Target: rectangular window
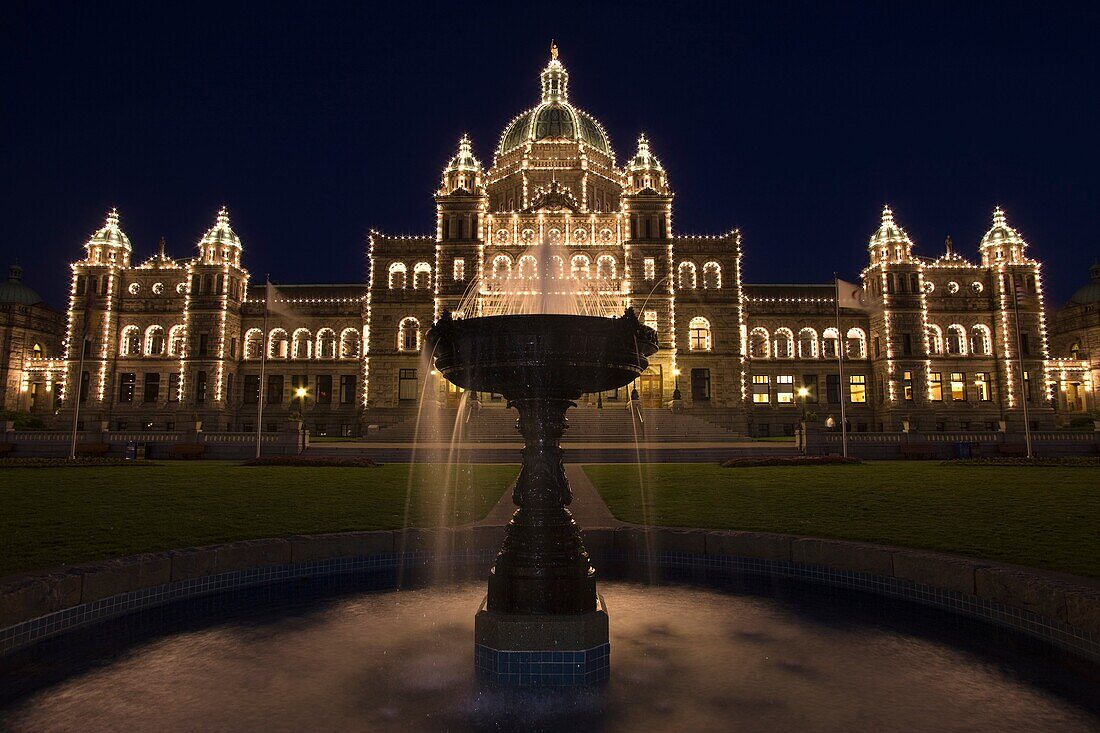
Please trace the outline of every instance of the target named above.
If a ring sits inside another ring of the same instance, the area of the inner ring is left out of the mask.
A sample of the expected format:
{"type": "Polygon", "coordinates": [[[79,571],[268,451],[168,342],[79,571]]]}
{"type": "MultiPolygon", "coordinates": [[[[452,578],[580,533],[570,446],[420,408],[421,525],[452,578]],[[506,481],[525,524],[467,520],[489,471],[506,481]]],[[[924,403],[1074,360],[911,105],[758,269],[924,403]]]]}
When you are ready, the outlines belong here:
{"type": "Polygon", "coordinates": [[[833,374],[829,374],[826,378],[826,403],[837,404],[840,402],[840,384],[839,375],[833,374]]]}
{"type": "Polygon", "coordinates": [[[992,401],[992,385],[990,373],[977,373],[975,376],[975,383],[977,394],[978,401],[992,401]]]}
{"type": "Polygon", "coordinates": [[[339,399],[341,404],[349,404],[355,402],[356,386],[357,375],[341,375],[340,380],[340,394],[339,399]]]}
{"type": "Polygon", "coordinates": [[[148,403],[154,403],[158,401],[159,397],[160,377],[162,376],[158,373],[145,373],[144,378],[143,402],[148,403]]]}
{"type": "Polygon", "coordinates": [[[246,374],[244,377],[244,391],[242,397],[243,404],[258,404],[259,400],[260,384],[260,380],[259,375],[253,374],[246,374]]]}
{"type": "Polygon", "coordinates": [[[656,331],[657,329],[657,312],[653,310],[647,310],[643,312],[643,325],[656,331]]]}
{"type": "Polygon", "coordinates": [[[90,383],[90,374],[88,371],[84,371],[81,376],[80,384],[79,399],[81,403],[86,403],[88,399],[90,383]]]}
{"type": "Polygon", "coordinates": [[[931,401],[943,401],[942,377],[940,372],[932,372],[928,374],[929,388],[929,397],[931,401]]]}
{"type": "Polygon", "coordinates": [[[195,400],[196,404],[205,404],[207,388],[207,371],[199,371],[196,373],[195,390],[195,400]]]}
{"type": "Polygon", "coordinates": [[[206,356],[208,353],[209,343],[208,334],[199,334],[199,339],[198,356],[206,356]]]}
{"type": "Polygon", "coordinates": [[[464,281],[465,277],[464,258],[455,258],[453,262],[453,281],[464,281]]]}
{"type": "Polygon", "coordinates": [[[706,401],[710,400],[710,369],[693,368],[691,371],[691,393],[693,401],[706,401]]]}
{"type": "Polygon", "coordinates": [[[269,375],[266,391],[266,400],[267,404],[281,404],[283,400],[284,379],[283,375],[269,375]]]}
{"type": "Polygon", "coordinates": [[[655,258],[643,258],[644,279],[647,281],[651,281],[655,279],[655,258]]]}
{"type": "Polygon", "coordinates": [[[865,375],[851,375],[849,378],[849,394],[851,403],[866,403],[867,399],[866,386],[866,379],[865,375]]]}
{"type": "Polygon", "coordinates": [[[318,404],[331,404],[332,400],[332,375],[317,375],[316,380],[316,395],[315,399],[318,404]]]}
{"type": "Polygon", "coordinates": [[[418,382],[416,369],[399,369],[399,400],[404,401],[415,401],[418,396],[418,382]]]}
{"type": "Polygon", "coordinates": [[[180,375],[177,371],[169,374],[168,385],[168,393],[167,397],[169,402],[178,402],[180,397],[180,375]]]}
{"type": "Polygon", "coordinates": [[[778,375],[776,378],[776,396],[778,404],[794,404],[794,379],[793,375],[778,375]]]}
{"type": "Polygon", "coordinates": [[[950,392],[953,401],[965,401],[967,398],[965,380],[965,374],[960,372],[950,373],[950,392]]]}
{"type": "Polygon", "coordinates": [[[811,375],[803,375],[802,380],[803,387],[807,390],[807,394],[805,398],[805,402],[813,404],[817,404],[819,400],[818,391],[818,380],[817,375],[809,374],[811,375]]]}
{"type": "Polygon", "coordinates": [[[908,402],[913,402],[913,377],[911,371],[904,371],[902,380],[903,396],[904,400],[908,402]]]}
{"type": "Polygon", "coordinates": [[[880,340],[878,336],[873,336],[873,347],[874,355],[877,359],[880,355],[880,340]]]}
{"type": "Polygon", "coordinates": [[[1028,335],[1027,333],[1020,333],[1020,348],[1023,355],[1030,355],[1030,351],[1028,335]]]}
{"type": "Polygon", "coordinates": [[[120,377],[118,401],[121,403],[132,403],[134,395],[136,381],[136,377],[135,373],[122,373],[120,377]]]}
{"type": "Polygon", "coordinates": [[[1033,399],[1033,395],[1030,377],[1028,371],[1023,371],[1023,380],[1025,399],[1030,403],[1033,399]]]}
{"type": "Polygon", "coordinates": [[[226,384],[226,390],[225,395],[227,404],[231,404],[233,400],[234,374],[231,373],[227,375],[226,384]]]}
{"type": "Polygon", "coordinates": [[[237,338],[233,336],[230,340],[230,345],[229,356],[232,358],[236,358],[237,352],[237,338]]]}
{"type": "Polygon", "coordinates": [[[770,375],[753,375],[752,380],[752,393],[753,402],[766,404],[770,403],[770,375]]]}
{"type": "Polygon", "coordinates": [[[912,337],[910,333],[902,333],[902,353],[907,356],[912,354],[912,337]]]}

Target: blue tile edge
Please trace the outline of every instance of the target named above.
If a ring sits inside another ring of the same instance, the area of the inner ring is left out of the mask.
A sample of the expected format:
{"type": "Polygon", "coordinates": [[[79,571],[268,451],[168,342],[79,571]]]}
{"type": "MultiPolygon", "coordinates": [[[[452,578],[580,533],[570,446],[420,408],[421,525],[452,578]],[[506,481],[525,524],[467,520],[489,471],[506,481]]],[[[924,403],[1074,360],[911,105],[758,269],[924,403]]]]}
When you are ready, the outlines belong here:
{"type": "MultiPolygon", "coordinates": [[[[683,571],[715,571],[784,578],[868,592],[945,610],[1022,633],[1100,664],[1100,635],[1036,613],[960,592],[869,573],[772,560],[666,551],[655,555],[614,551],[601,554],[601,562],[683,571]]],[[[183,599],[248,587],[304,578],[449,565],[491,564],[498,553],[495,549],[438,553],[418,551],[329,559],[235,571],[174,582],[128,592],[89,603],[85,603],[0,629],[0,656],[79,627],[183,599]]]]}
{"type": "Polygon", "coordinates": [[[555,687],[596,684],[608,680],[610,671],[610,643],[605,643],[585,650],[561,651],[531,650],[527,651],[499,650],[480,644],[475,644],[474,654],[475,672],[479,679],[498,684],[529,687],[551,686],[555,687]]]}

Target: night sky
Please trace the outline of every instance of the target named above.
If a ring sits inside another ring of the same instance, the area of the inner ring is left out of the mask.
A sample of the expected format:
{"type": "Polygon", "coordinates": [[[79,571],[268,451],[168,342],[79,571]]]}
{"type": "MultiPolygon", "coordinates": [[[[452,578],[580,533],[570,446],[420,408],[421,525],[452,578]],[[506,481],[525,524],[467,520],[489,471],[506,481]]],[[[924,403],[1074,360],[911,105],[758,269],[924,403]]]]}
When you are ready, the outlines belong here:
{"type": "Polygon", "coordinates": [[[287,282],[354,282],[366,277],[365,237],[372,227],[392,234],[432,232],[434,189],[461,133],[468,131],[486,168],[506,122],[538,100],[538,77],[554,37],[570,75],[570,99],[605,124],[620,164],[632,153],[638,132],[647,132],[676,192],[673,224],[677,233],[720,233],[740,226],[745,240],[745,280],[752,283],[829,281],[834,270],[853,280],[866,261],[865,246],[887,201],[923,255],[938,255],[946,235],[971,259],[998,203],[1045,264],[1048,304],[1058,306],[1087,278],[1097,254],[1099,46],[1097,6],[965,2],[661,4],[561,3],[450,3],[439,6],[364,2],[342,7],[325,3],[65,3],[8,1],[0,13],[0,77],[3,132],[0,267],[18,259],[30,284],[55,306],[63,306],[70,263],[111,206],[117,206],[139,263],[153,253],[162,234],[173,257],[188,256],[223,202],[245,247],[245,265],[255,276],[287,282]]]}

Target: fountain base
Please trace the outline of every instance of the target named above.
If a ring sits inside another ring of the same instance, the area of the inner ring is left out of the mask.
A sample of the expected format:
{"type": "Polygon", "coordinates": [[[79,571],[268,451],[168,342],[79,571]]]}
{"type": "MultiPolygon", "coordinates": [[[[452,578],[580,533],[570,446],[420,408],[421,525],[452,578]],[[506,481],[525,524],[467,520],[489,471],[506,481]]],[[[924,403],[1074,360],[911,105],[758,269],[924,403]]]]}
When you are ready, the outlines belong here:
{"type": "Polygon", "coordinates": [[[596,611],[579,614],[512,614],[489,611],[484,600],[475,618],[475,670],[481,680],[518,687],[594,685],[604,682],[609,678],[610,654],[608,617],[602,597],[597,596],[596,611]]]}

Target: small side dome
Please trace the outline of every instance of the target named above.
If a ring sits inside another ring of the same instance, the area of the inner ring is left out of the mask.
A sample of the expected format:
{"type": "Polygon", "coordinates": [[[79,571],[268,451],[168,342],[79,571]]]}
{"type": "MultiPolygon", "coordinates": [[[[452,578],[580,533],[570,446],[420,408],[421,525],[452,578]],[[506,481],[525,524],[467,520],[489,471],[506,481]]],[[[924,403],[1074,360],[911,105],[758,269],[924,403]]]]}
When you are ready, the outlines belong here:
{"type": "Polygon", "coordinates": [[[218,212],[214,226],[207,231],[199,242],[199,247],[214,246],[231,246],[241,248],[240,238],[233,230],[230,225],[228,212],[226,207],[222,206],[218,212]]]}
{"type": "Polygon", "coordinates": [[[880,226],[870,238],[868,246],[873,248],[885,245],[893,245],[900,244],[911,247],[912,243],[907,234],[896,222],[890,207],[885,205],[881,215],[880,226]]]}
{"type": "Polygon", "coordinates": [[[128,252],[132,250],[130,239],[119,227],[119,215],[116,208],[112,208],[108,214],[104,226],[94,233],[85,246],[120,247],[128,252]]]}
{"type": "Polygon", "coordinates": [[[1100,264],[1094,264],[1091,268],[1091,282],[1085,285],[1074,292],[1070,299],[1070,303],[1081,305],[1089,305],[1100,304],[1100,264]]]}
{"type": "Polygon", "coordinates": [[[5,282],[0,284],[0,302],[27,305],[34,305],[42,302],[42,299],[37,292],[22,282],[22,267],[13,264],[9,270],[9,279],[5,282]]]}

